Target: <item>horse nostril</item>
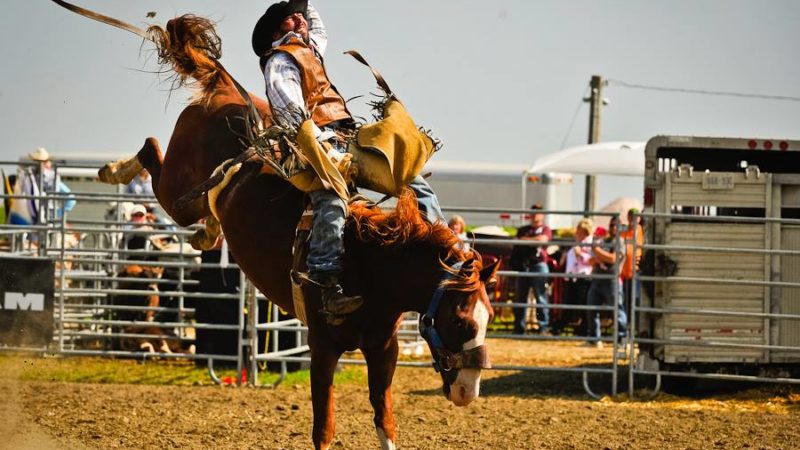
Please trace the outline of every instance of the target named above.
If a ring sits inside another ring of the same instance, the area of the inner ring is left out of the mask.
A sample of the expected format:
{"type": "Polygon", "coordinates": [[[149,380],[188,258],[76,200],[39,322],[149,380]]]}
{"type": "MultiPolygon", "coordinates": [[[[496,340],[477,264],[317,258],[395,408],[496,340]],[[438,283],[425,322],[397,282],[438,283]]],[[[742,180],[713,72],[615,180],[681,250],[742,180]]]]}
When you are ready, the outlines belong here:
{"type": "Polygon", "coordinates": [[[466,396],[467,391],[465,386],[461,385],[460,387],[459,385],[459,390],[460,398],[464,399],[466,396]]]}

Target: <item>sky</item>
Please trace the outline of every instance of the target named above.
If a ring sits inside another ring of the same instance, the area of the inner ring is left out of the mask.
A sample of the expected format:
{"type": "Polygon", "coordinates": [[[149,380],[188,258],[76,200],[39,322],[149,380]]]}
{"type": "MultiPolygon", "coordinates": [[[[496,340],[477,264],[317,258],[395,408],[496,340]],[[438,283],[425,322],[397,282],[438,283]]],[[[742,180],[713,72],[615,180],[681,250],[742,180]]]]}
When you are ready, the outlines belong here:
{"type": "MultiPolygon", "coordinates": [[[[329,76],[345,98],[377,92],[370,72],[342,52],[357,48],[384,76],[419,124],[430,129],[445,145],[433,158],[445,160],[532,164],[538,156],[587,141],[588,107],[581,102],[592,74],[613,80],[603,91],[610,104],[602,108],[602,141],[644,141],[658,134],[754,137],[800,139],[800,102],[703,95],[625,88],[619,81],[652,86],[800,97],[800,2],[793,0],[551,0],[426,0],[315,0],[331,38],[325,59],[329,76]]],[[[173,126],[191,94],[187,89],[169,93],[170,83],[160,74],[152,46],[133,34],[81,17],[47,0],[6,0],[0,20],[0,124],[0,161],[16,160],[41,145],[54,154],[90,152],[113,157],[138,151],[147,136],[156,136],[165,148],[173,126]]],[[[144,27],[188,12],[215,19],[223,45],[222,64],[249,90],[263,95],[264,81],[249,42],[253,25],[271,2],[247,0],[75,0],[78,5],[144,27]]],[[[615,178],[600,182],[600,205],[620,195],[641,195],[641,182],[615,178]]],[[[353,112],[364,115],[367,110],[354,99],[353,112]]],[[[582,192],[581,177],[577,177],[575,192],[582,192]]]]}

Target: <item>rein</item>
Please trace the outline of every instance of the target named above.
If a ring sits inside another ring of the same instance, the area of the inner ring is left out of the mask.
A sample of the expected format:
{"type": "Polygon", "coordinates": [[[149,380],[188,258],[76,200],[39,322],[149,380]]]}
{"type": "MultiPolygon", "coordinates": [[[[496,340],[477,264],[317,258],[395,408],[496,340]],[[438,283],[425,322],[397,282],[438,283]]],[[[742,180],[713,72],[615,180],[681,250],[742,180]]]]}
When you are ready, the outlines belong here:
{"type": "MultiPolygon", "coordinates": [[[[481,369],[490,369],[491,365],[488,358],[488,353],[485,345],[481,345],[471,349],[463,350],[459,352],[453,352],[445,347],[435,327],[435,318],[447,289],[441,285],[455,276],[451,271],[445,271],[440,283],[433,295],[426,311],[419,319],[419,330],[421,335],[427,343],[433,358],[433,367],[438,373],[448,372],[454,369],[468,368],[481,369]]],[[[457,273],[461,268],[464,261],[459,261],[450,267],[457,273]]]]}

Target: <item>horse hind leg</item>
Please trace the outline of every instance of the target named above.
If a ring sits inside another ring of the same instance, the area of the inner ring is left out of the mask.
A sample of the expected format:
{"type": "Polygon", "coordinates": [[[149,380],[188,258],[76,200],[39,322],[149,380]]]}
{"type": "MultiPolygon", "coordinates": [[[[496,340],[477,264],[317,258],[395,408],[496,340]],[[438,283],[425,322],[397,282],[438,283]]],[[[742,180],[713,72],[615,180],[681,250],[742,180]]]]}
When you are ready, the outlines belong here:
{"type": "Polygon", "coordinates": [[[153,177],[154,187],[157,186],[155,182],[159,174],[162,160],[162,153],[157,139],[153,137],[148,137],[143,146],[137,154],[129,158],[108,163],[98,171],[98,177],[100,181],[109,184],[127,184],[144,169],[147,169],[153,177]]]}

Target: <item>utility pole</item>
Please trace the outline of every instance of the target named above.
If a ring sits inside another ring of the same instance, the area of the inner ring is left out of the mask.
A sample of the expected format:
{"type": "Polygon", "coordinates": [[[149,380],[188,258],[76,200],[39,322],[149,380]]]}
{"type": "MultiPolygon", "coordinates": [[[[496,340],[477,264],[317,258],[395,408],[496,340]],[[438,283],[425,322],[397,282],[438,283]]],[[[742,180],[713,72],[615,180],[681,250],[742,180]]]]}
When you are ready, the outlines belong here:
{"type": "MultiPolygon", "coordinates": [[[[600,141],[601,116],[601,108],[604,102],[602,95],[603,78],[599,75],[593,75],[590,82],[590,97],[584,100],[590,103],[589,129],[588,140],[589,145],[600,141]]],[[[584,211],[595,211],[597,206],[596,176],[588,174],[585,178],[585,186],[584,211]]]]}

